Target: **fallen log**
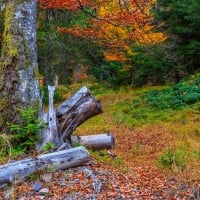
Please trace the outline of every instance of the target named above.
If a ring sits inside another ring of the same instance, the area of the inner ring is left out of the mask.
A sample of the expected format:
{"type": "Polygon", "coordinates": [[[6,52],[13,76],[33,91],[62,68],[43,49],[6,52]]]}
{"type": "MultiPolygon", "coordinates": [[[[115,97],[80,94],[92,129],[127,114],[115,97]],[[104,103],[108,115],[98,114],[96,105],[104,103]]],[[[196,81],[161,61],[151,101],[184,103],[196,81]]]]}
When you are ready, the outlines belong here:
{"type": "Polygon", "coordinates": [[[96,150],[109,149],[114,148],[115,144],[115,140],[113,134],[109,133],[105,134],[92,135],[86,136],[73,136],[71,137],[72,145],[75,146],[78,144],[80,144],[88,148],[96,150]]]}
{"type": "Polygon", "coordinates": [[[90,157],[88,151],[83,147],[75,147],[77,148],[73,148],[61,151],[46,154],[35,157],[28,158],[14,162],[11,162],[5,165],[1,165],[0,168],[0,188],[2,188],[14,182],[16,183],[21,182],[27,177],[33,173],[37,171],[46,169],[50,168],[57,169],[65,169],[75,167],[83,164],[89,161],[90,157]]]}

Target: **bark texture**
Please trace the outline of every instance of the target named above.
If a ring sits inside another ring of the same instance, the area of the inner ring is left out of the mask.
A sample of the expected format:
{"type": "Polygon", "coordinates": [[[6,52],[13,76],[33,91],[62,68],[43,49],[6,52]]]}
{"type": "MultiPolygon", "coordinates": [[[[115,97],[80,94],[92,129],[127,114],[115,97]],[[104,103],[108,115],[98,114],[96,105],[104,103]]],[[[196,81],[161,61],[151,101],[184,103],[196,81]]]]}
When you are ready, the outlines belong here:
{"type": "Polygon", "coordinates": [[[48,86],[49,100],[49,105],[48,112],[46,113],[44,113],[42,103],[42,97],[40,100],[39,119],[46,123],[48,125],[40,131],[40,139],[36,147],[36,148],[38,151],[42,150],[43,147],[49,143],[53,143],[57,147],[61,145],[64,141],[59,138],[58,125],[58,121],[56,115],[56,111],[54,107],[53,98],[54,96],[55,86],[48,86]]]}
{"type": "Polygon", "coordinates": [[[90,149],[99,150],[106,149],[110,149],[114,148],[115,144],[115,140],[113,134],[109,133],[105,134],[90,135],[86,136],[72,136],[71,141],[72,139],[72,145],[76,146],[74,145],[80,144],[90,149]]]}
{"type": "Polygon", "coordinates": [[[77,127],[88,119],[94,116],[103,112],[100,102],[95,99],[92,95],[89,89],[85,86],[76,92],[72,97],[60,104],[56,110],[54,109],[53,104],[53,94],[54,86],[49,86],[49,109],[48,113],[40,114],[40,118],[44,120],[47,124],[47,127],[42,130],[40,136],[40,140],[37,146],[37,150],[40,151],[46,144],[50,143],[54,143],[58,147],[65,143],[66,148],[69,148],[71,144],[71,136],[73,132],[77,127]]]}
{"type": "Polygon", "coordinates": [[[76,128],[77,127],[88,119],[94,116],[103,112],[102,107],[99,101],[96,100],[91,93],[91,91],[85,86],[78,91],[69,99],[62,103],[57,109],[57,115],[59,126],[59,131],[61,135],[61,139],[65,140],[66,138],[70,138],[72,133],[76,128]]]}
{"type": "Polygon", "coordinates": [[[78,148],[74,148],[57,152],[42,155],[35,157],[28,158],[18,161],[9,163],[5,165],[0,166],[0,188],[2,188],[14,182],[16,183],[18,182],[22,182],[26,177],[39,170],[50,169],[52,170],[52,167],[54,170],[58,169],[62,169],[62,170],[73,167],[81,165],[90,160],[90,157],[88,151],[83,147],[76,147],[78,148]]]}
{"type": "Polygon", "coordinates": [[[19,108],[24,108],[30,105],[34,105],[35,106],[39,98],[39,85],[36,77],[38,73],[36,45],[36,0],[28,0],[24,1],[16,0],[17,1],[8,0],[5,4],[5,26],[3,36],[3,40],[0,64],[0,130],[4,132],[8,132],[7,123],[15,123],[21,120],[18,111],[19,108]]]}

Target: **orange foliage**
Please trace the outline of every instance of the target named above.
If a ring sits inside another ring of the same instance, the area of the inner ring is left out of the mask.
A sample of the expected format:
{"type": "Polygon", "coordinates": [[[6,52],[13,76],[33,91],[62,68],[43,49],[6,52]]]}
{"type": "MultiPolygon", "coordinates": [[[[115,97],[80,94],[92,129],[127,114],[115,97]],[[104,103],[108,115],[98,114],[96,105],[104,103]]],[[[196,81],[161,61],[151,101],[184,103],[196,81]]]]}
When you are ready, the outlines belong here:
{"type": "Polygon", "coordinates": [[[152,30],[153,27],[150,24],[152,16],[150,14],[150,10],[152,6],[155,2],[155,0],[106,0],[108,1],[102,0],[97,1],[87,0],[39,0],[43,7],[54,8],[64,8],[72,10],[83,9],[88,6],[92,6],[96,11],[96,18],[90,19],[91,28],[82,28],[78,26],[74,26],[73,28],[58,27],[58,31],[64,33],[69,33],[74,35],[78,37],[86,37],[96,41],[106,49],[104,50],[105,60],[111,60],[126,61],[126,54],[132,54],[130,46],[133,42],[137,41],[138,43],[147,44],[147,45],[165,40],[165,36],[161,33],[153,33],[152,30]]]}
{"type": "Polygon", "coordinates": [[[88,67],[83,65],[82,65],[77,68],[79,69],[74,69],[73,74],[73,78],[72,76],[73,82],[80,82],[86,80],[88,77],[88,67]]]}
{"type": "Polygon", "coordinates": [[[92,0],[38,0],[39,3],[42,8],[57,9],[66,9],[74,11],[81,7],[88,7],[92,6],[92,0]]]}
{"type": "Polygon", "coordinates": [[[126,58],[123,53],[124,52],[119,52],[114,50],[112,51],[106,51],[104,52],[104,56],[107,61],[125,61],[126,59],[126,58]]]}

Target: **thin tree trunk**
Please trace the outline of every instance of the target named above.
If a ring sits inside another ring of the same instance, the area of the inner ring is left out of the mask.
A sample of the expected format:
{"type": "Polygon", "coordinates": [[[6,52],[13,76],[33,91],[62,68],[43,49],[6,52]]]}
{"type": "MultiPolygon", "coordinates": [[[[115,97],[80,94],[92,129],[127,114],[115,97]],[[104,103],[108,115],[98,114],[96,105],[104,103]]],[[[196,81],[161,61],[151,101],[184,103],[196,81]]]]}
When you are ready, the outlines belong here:
{"type": "Polygon", "coordinates": [[[34,106],[38,103],[39,95],[39,87],[38,82],[35,78],[38,76],[36,44],[36,0],[16,1],[8,0],[5,4],[5,23],[4,28],[2,48],[0,64],[0,130],[4,132],[8,132],[7,123],[13,123],[20,122],[20,118],[18,110],[20,108],[25,108],[30,105],[34,106]]]}

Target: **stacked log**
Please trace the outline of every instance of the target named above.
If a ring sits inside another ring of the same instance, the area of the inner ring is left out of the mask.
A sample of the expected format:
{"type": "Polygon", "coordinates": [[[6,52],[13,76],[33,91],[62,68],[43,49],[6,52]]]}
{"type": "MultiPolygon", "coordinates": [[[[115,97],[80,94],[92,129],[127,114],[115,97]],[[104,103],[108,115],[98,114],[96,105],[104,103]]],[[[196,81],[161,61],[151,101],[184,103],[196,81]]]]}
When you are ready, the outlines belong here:
{"type": "Polygon", "coordinates": [[[88,88],[84,86],[68,100],[65,101],[55,109],[53,103],[53,98],[55,87],[53,86],[49,86],[49,109],[47,113],[44,113],[41,105],[40,113],[39,117],[48,125],[40,132],[40,137],[41,139],[37,146],[38,153],[42,151],[43,147],[49,143],[53,143],[56,148],[54,148],[55,152],[53,152],[17,161],[11,162],[0,166],[0,188],[2,188],[13,182],[21,182],[27,177],[33,173],[39,170],[43,170],[49,167],[56,169],[54,170],[60,169],[64,170],[65,169],[81,165],[90,160],[89,154],[85,147],[96,150],[107,149],[113,148],[115,144],[114,137],[111,133],[99,134],[95,135],[83,136],[72,136],[73,131],[80,125],[88,119],[94,116],[103,112],[100,102],[95,99],[88,88]],[[72,147],[78,145],[84,145],[79,147],[72,147]]]}

